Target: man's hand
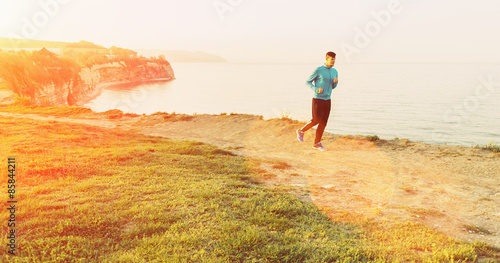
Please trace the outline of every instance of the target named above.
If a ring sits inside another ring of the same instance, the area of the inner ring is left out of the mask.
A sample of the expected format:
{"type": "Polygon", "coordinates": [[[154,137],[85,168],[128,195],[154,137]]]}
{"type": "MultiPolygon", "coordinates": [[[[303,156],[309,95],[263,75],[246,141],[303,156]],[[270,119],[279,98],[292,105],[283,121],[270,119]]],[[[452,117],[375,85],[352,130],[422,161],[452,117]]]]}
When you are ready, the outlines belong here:
{"type": "Polygon", "coordinates": [[[338,78],[334,78],[333,81],[334,79],[334,83],[338,83],[338,78]]]}

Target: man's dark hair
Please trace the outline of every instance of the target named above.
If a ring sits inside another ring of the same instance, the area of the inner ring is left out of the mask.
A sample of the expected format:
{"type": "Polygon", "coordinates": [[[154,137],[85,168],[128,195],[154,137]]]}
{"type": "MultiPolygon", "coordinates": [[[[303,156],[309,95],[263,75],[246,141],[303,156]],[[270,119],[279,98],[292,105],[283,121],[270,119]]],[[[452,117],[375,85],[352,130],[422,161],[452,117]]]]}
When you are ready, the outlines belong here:
{"type": "Polygon", "coordinates": [[[330,51],[330,53],[329,51],[326,55],[326,57],[330,57],[335,58],[336,57],[336,53],[330,51]]]}

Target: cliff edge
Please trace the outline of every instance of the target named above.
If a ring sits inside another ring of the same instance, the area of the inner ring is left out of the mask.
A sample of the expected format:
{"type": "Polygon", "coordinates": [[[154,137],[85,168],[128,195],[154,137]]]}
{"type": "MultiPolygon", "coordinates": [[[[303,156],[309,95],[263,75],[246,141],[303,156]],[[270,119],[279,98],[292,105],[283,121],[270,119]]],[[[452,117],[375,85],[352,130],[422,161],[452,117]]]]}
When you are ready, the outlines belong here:
{"type": "Polygon", "coordinates": [[[166,81],[175,79],[175,75],[171,65],[164,56],[145,58],[130,50],[113,47],[109,49],[102,48],[92,49],[78,47],[65,50],[64,55],[58,55],[43,48],[38,51],[31,52],[25,51],[0,51],[0,82],[15,94],[28,100],[32,103],[38,105],[71,106],[82,105],[99,95],[103,88],[115,84],[148,82],[153,81],[166,81]]]}

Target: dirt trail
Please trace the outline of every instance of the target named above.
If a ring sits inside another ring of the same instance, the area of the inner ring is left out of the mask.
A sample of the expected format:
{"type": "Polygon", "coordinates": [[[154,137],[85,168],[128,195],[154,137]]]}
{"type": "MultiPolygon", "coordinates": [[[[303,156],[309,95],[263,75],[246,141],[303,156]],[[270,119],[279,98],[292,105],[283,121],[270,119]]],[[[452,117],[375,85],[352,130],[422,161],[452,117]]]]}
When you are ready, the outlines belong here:
{"type": "Polygon", "coordinates": [[[441,146],[410,142],[406,140],[394,140],[377,146],[369,140],[340,137],[329,134],[324,136],[323,144],[330,150],[321,152],[311,148],[314,132],[307,132],[304,144],[297,141],[295,131],[300,125],[278,120],[265,121],[253,116],[215,116],[201,115],[190,121],[172,122],[160,122],[150,127],[142,127],[141,131],[146,134],[170,137],[176,139],[191,139],[207,142],[223,147],[242,147],[237,153],[266,160],[262,166],[278,176],[267,180],[269,183],[305,187],[310,191],[310,199],[329,216],[337,220],[359,220],[363,218],[383,219],[396,217],[421,222],[448,235],[468,241],[478,240],[500,248],[500,154],[472,148],[455,146],[441,146]],[[273,161],[285,162],[293,167],[283,171],[271,168],[273,161]]]}
{"type": "Polygon", "coordinates": [[[17,115],[9,113],[0,113],[4,116],[29,118],[81,123],[109,128],[119,128],[136,131],[149,135],[201,141],[231,150],[237,154],[262,160],[259,167],[277,176],[265,178],[267,184],[295,186],[302,199],[312,202],[334,220],[359,221],[367,218],[377,220],[400,218],[423,223],[447,235],[467,241],[482,241],[500,249],[500,154],[468,147],[431,145],[403,140],[393,140],[377,144],[362,138],[341,137],[326,133],[322,144],[330,150],[323,152],[312,149],[313,131],[306,133],[304,144],[297,141],[295,131],[300,125],[284,120],[263,120],[256,116],[240,115],[225,115],[221,116],[205,115],[190,117],[185,120],[173,121],[165,116],[157,115],[121,118],[116,120],[92,117],[76,119],[68,118],[42,117],[37,115],[17,115]],[[277,163],[291,165],[286,169],[278,169],[277,163]]]}

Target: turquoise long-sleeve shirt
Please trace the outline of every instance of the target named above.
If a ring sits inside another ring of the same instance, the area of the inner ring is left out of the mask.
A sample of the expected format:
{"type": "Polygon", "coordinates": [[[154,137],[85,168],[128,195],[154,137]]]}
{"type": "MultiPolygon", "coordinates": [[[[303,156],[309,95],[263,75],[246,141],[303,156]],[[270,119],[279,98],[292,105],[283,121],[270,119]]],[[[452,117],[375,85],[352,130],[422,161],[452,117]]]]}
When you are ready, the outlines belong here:
{"type": "Polygon", "coordinates": [[[328,67],[325,64],[317,68],[314,71],[307,80],[306,83],[314,92],[314,98],[319,99],[326,100],[330,100],[333,89],[337,88],[338,82],[334,84],[334,78],[338,78],[338,73],[336,69],[332,67],[328,67]],[[318,93],[319,88],[323,89],[323,93],[318,93]]]}

